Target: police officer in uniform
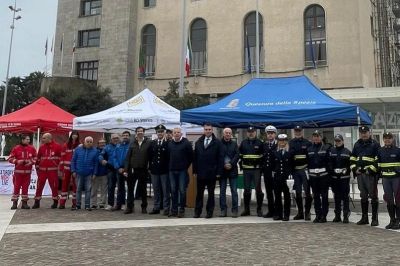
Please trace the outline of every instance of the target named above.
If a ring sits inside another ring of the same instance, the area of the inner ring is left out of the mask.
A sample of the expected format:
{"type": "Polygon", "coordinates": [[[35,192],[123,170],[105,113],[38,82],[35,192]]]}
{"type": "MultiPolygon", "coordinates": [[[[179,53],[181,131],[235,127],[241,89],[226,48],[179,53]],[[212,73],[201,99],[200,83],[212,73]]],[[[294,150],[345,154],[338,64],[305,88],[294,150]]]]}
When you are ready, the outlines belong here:
{"type": "Polygon", "coordinates": [[[244,182],[244,210],[241,214],[241,216],[250,216],[250,210],[251,192],[252,184],[254,184],[256,192],[257,206],[257,216],[262,217],[262,204],[264,196],[262,192],[261,185],[261,169],[264,151],[263,150],[263,144],[261,140],[256,137],[257,132],[255,127],[251,126],[247,128],[247,138],[241,142],[239,149],[240,157],[240,166],[243,170],[244,182]]]}
{"type": "Polygon", "coordinates": [[[294,138],[289,141],[289,148],[291,153],[294,157],[294,165],[295,169],[293,173],[294,183],[294,188],[296,192],[296,202],[298,210],[297,215],[292,219],[297,220],[303,219],[307,220],[311,220],[310,210],[311,208],[312,199],[310,191],[310,185],[307,178],[307,157],[306,159],[308,146],[311,146],[311,142],[303,137],[303,130],[301,126],[296,126],[294,129],[294,138]],[[305,193],[305,205],[304,207],[305,211],[303,211],[303,201],[302,192],[303,188],[305,193]]]}
{"type": "Polygon", "coordinates": [[[370,129],[366,126],[362,126],[359,128],[360,138],[354,145],[351,157],[351,165],[350,167],[354,175],[357,179],[358,187],[360,191],[362,214],[362,218],[357,223],[358,225],[369,224],[368,215],[368,198],[371,198],[372,212],[372,219],[371,226],[378,226],[378,205],[379,203],[378,198],[377,181],[378,183],[376,157],[380,147],[378,143],[370,137],[370,129]]]}
{"type": "Polygon", "coordinates": [[[380,174],[383,180],[382,181],[384,192],[384,199],[387,204],[387,208],[390,218],[390,223],[384,228],[389,229],[393,229],[397,230],[400,229],[399,225],[400,219],[400,196],[399,192],[400,186],[400,149],[394,145],[393,140],[393,136],[391,132],[386,132],[383,134],[384,146],[378,150],[377,160],[380,174]]]}
{"type": "Polygon", "coordinates": [[[278,139],[277,150],[274,151],[274,160],[273,167],[274,165],[273,189],[275,197],[274,212],[275,210],[273,220],[279,220],[288,221],[290,214],[290,201],[291,201],[289,188],[286,182],[289,177],[293,172],[293,157],[290,153],[288,147],[288,139],[286,134],[279,134],[278,139]],[[284,207],[282,210],[282,191],[284,195],[284,207]]]}
{"type": "Polygon", "coordinates": [[[274,198],[273,189],[274,185],[273,180],[273,164],[274,160],[273,155],[277,148],[276,134],[277,130],[275,126],[270,125],[265,128],[265,130],[267,137],[266,141],[264,143],[263,171],[264,181],[268,204],[268,212],[262,217],[267,218],[272,218],[274,215],[274,198]]]}
{"type": "Polygon", "coordinates": [[[344,147],[343,140],[343,136],[339,134],[334,136],[335,146],[330,149],[329,156],[329,170],[331,178],[331,184],[334,195],[335,207],[335,217],[332,222],[341,222],[341,205],[343,201],[343,223],[349,223],[348,218],[350,214],[349,204],[350,182],[350,157],[351,153],[348,149],[344,147]]]}
{"type": "Polygon", "coordinates": [[[154,191],[154,205],[153,210],[148,214],[159,214],[161,209],[164,208],[163,215],[168,216],[169,215],[170,199],[170,186],[168,172],[169,174],[169,159],[168,142],[165,137],[165,133],[166,127],[163,125],[159,125],[154,128],[157,134],[157,139],[152,140],[149,151],[149,161],[151,176],[152,183],[154,191]]]}
{"type": "Polygon", "coordinates": [[[328,170],[329,150],[330,146],[322,143],[321,134],[317,129],[312,135],[312,145],[308,149],[307,159],[308,161],[308,168],[310,180],[310,184],[313,192],[314,198],[314,207],[316,215],[315,219],[312,221],[315,223],[325,223],[328,212],[329,202],[328,203],[329,180],[328,170]]]}

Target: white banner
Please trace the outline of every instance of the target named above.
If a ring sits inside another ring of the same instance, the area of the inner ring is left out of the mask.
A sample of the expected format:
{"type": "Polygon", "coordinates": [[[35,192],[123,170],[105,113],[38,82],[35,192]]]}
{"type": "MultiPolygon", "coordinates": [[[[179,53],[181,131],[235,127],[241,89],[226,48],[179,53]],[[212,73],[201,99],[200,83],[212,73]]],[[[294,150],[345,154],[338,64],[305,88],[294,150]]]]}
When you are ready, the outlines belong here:
{"type": "MultiPolygon", "coordinates": [[[[1,179],[0,186],[0,194],[11,195],[13,194],[13,183],[14,165],[7,162],[0,162],[0,175],[1,179]]],[[[36,170],[37,169],[33,168],[31,176],[31,181],[29,186],[28,193],[30,195],[35,195],[37,183],[37,175],[36,170]]],[[[48,182],[46,182],[43,192],[43,196],[51,195],[51,190],[49,186],[48,182]]]]}

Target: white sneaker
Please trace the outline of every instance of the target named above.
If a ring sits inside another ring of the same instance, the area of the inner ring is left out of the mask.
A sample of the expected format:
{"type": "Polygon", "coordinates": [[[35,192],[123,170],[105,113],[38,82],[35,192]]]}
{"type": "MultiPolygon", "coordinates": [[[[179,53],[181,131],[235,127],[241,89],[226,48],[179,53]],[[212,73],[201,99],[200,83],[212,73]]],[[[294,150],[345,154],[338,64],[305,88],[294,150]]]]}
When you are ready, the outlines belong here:
{"type": "Polygon", "coordinates": [[[107,205],[107,208],[106,206],[105,210],[110,211],[111,211],[113,207],[111,205],[107,205]]]}

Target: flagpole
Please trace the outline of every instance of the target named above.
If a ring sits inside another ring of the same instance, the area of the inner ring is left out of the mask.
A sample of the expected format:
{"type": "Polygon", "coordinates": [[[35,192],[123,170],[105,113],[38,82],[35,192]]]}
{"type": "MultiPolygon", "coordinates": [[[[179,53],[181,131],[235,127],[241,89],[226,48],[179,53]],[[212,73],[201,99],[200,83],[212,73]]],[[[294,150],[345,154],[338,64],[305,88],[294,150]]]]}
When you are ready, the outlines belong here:
{"type": "Polygon", "coordinates": [[[45,74],[47,77],[48,72],[47,74],[48,70],[48,62],[47,64],[48,60],[48,38],[47,36],[45,47],[45,74]]]}
{"type": "Polygon", "coordinates": [[[75,41],[76,43],[75,34],[74,36],[73,44],[72,53],[71,68],[71,77],[74,77],[74,65],[75,49],[76,44],[75,41]]]}
{"type": "Polygon", "coordinates": [[[64,51],[63,47],[64,43],[63,45],[64,37],[64,33],[62,34],[61,47],[61,54],[60,67],[61,77],[63,74],[63,49],[64,51]]]}
{"type": "Polygon", "coordinates": [[[184,77],[185,65],[184,60],[185,62],[186,44],[186,0],[182,0],[182,27],[181,42],[181,46],[180,65],[180,69],[179,88],[179,97],[183,97],[184,93],[184,77]]]}
{"type": "Polygon", "coordinates": [[[259,39],[259,2],[260,1],[256,0],[256,78],[259,78],[259,70],[260,62],[259,39]]]}

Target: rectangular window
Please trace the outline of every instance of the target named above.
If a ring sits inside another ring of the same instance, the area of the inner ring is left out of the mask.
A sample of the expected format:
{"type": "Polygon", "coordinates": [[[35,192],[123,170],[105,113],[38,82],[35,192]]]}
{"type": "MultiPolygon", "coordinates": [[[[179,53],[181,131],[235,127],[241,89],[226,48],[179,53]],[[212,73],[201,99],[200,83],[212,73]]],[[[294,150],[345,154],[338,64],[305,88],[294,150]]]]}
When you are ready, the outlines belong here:
{"type": "Polygon", "coordinates": [[[85,16],[96,15],[101,14],[102,2],[101,0],[85,0],[81,1],[81,16],[85,16]]]}
{"type": "MultiPolygon", "coordinates": [[[[243,71],[246,73],[256,72],[257,68],[256,64],[257,56],[256,51],[257,51],[255,46],[253,46],[253,48],[250,44],[250,48],[245,47],[244,52],[244,62],[243,71]]],[[[264,48],[260,45],[259,61],[260,59],[259,66],[260,71],[264,71],[264,62],[265,58],[264,53],[264,48]]],[[[255,45],[255,41],[254,44],[255,45]]]]}
{"type": "Polygon", "coordinates": [[[156,0],[144,0],[144,7],[152,7],[156,6],[156,0]]]}
{"type": "Polygon", "coordinates": [[[79,78],[83,79],[96,81],[98,78],[98,68],[99,62],[97,61],[87,61],[83,62],[77,62],[76,65],[76,75],[80,77],[79,78]]]}
{"type": "Polygon", "coordinates": [[[87,30],[79,31],[78,38],[78,47],[99,47],[100,45],[100,29],[96,29],[92,30],[87,30]]]}
{"type": "Polygon", "coordinates": [[[305,43],[305,53],[306,57],[305,64],[306,67],[314,67],[314,63],[316,67],[321,65],[323,66],[327,65],[326,43],[326,42],[325,38],[321,40],[312,40],[312,42],[311,43],[308,39],[305,43]]]}
{"type": "Polygon", "coordinates": [[[102,1],[100,0],[82,0],[81,3],[81,10],[80,15],[82,16],[86,16],[97,15],[101,14],[102,5],[102,1]]]}

